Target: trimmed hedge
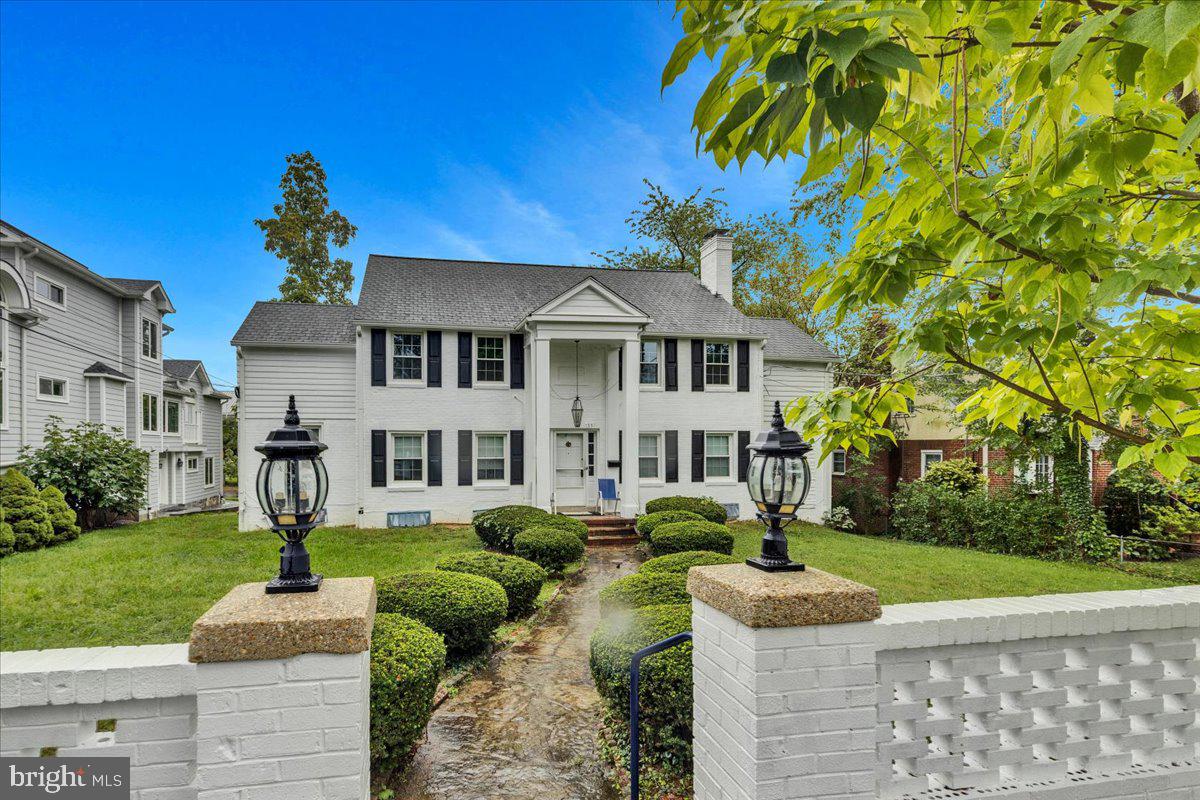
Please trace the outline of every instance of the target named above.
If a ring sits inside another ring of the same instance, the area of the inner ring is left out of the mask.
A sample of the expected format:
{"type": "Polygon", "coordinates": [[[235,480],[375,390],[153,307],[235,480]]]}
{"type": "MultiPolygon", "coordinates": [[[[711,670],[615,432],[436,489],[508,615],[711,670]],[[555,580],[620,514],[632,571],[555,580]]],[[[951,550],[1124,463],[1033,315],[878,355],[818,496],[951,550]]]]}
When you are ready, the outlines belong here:
{"type": "Polygon", "coordinates": [[[520,505],[510,505],[484,511],[476,515],[473,520],[474,529],[479,537],[486,545],[509,553],[513,552],[513,540],[515,535],[528,528],[546,523],[553,515],[536,507],[520,505]]]}
{"type": "Polygon", "coordinates": [[[561,514],[553,514],[547,519],[536,524],[540,527],[551,527],[558,528],[573,533],[582,541],[586,544],[588,538],[589,532],[587,525],[581,520],[561,514]]]}
{"type": "Polygon", "coordinates": [[[639,534],[648,538],[656,527],[663,524],[686,521],[705,521],[704,517],[692,511],[680,510],[669,510],[647,514],[638,518],[635,527],[639,534]]]}
{"type": "MultiPolygon", "coordinates": [[[[639,698],[643,752],[649,758],[670,765],[677,772],[686,774],[692,767],[692,644],[688,642],[646,658],[641,662],[639,698]]],[[[611,714],[629,724],[629,673],[632,656],[637,650],[691,628],[691,605],[661,605],[644,607],[633,612],[630,618],[619,616],[603,620],[590,642],[590,668],[598,691],[611,714]]]]}
{"type": "Polygon", "coordinates": [[[467,654],[482,650],[490,641],[494,632],[504,620],[508,612],[508,602],[503,588],[495,580],[467,573],[429,570],[405,572],[383,578],[377,583],[377,607],[380,612],[402,614],[416,619],[443,636],[448,650],[453,653],[467,654]]]}
{"type": "Polygon", "coordinates": [[[8,555],[14,551],[15,537],[12,526],[5,519],[5,508],[0,504],[0,557],[8,555]]]}
{"type": "Polygon", "coordinates": [[[687,551],[702,550],[731,555],[734,541],[732,532],[724,525],[711,522],[684,521],[659,525],[650,537],[651,547],[654,554],[658,556],[687,551]]]}
{"type": "Polygon", "coordinates": [[[728,555],[710,551],[696,550],[689,550],[652,558],[641,565],[638,573],[645,574],[669,573],[686,575],[690,568],[696,566],[705,566],[740,563],[740,560],[728,555]]]}
{"type": "Polygon", "coordinates": [[[406,766],[416,744],[420,741],[433,709],[433,700],[445,662],[447,651],[441,636],[416,620],[394,613],[376,613],[374,620],[370,656],[370,749],[373,773],[386,774],[406,766]]]}
{"type": "Polygon", "coordinates": [[[6,523],[11,526],[14,536],[14,549],[18,551],[36,550],[52,542],[54,538],[54,530],[44,501],[32,481],[15,468],[8,468],[0,478],[0,506],[4,507],[6,523]]]}
{"type": "Polygon", "coordinates": [[[483,551],[446,556],[438,560],[435,569],[444,571],[476,575],[496,581],[503,589],[507,597],[509,617],[514,618],[527,615],[533,611],[542,586],[547,577],[546,571],[538,565],[523,558],[483,551]]]}
{"type": "Polygon", "coordinates": [[[552,573],[561,572],[567,564],[580,560],[584,554],[584,545],[577,535],[560,528],[539,526],[530,528],[517,534],[514,539],[513,544],[516,555],[535,563],[552,573]]]}
{"type": "Polygon", "coordinates": [[[686,587],[686,575],[675,572],[657,572],[643,573],[639,572],[621,577],[602,589],[599,595],[601,614],[607,614],[615,610],[640,608],[648,606],[691,603],[686,587]]]}
{"type": "Polygon", "coordinates": [[[64,495],[56,486],[48,486],[40,492],[42,498],[45,503],[54,534],[53,539],[54,543],[74,540],[80,536],[81,530],[77,522],[76,512],[67,503],[64,495]]]}
{"type": "Polygon", "coordinates": [[[725,507],[711,498],[703,497],[672,496],[650,500],[646,504],[647,515],[660,512],[679,510],[694,512],[710,522],[721,524],[727,521],[727,516],[725,507]]]}

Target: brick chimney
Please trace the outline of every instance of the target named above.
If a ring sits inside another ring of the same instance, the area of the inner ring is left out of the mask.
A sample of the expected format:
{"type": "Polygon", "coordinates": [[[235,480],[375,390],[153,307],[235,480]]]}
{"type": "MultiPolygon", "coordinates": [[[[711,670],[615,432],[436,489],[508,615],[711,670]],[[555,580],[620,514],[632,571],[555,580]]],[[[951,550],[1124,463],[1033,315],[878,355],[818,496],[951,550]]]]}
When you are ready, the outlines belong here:
{"type": "Polygon", "coordinates": [[[727,229],[715,228],[706,235],[701,246],[701,260],[700,283],[711,291],[732,303],[732,237],[727,229]]]}

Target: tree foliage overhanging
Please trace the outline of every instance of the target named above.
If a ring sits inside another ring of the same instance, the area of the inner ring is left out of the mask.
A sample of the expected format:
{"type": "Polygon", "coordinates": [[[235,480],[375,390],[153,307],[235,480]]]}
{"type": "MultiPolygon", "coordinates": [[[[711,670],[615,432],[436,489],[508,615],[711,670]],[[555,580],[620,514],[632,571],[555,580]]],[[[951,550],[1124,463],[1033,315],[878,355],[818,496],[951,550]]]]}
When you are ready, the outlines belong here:
{"type": "Polygon", "coordinates": [[[694,107],[697,145],[721,164],[804,156],[804,184],[844,168],[847,192],[859,195],[863,208],[849,256],[814,273],[807,284],[823,293],[817,307],[843,318],[867,306],[916,303],[916,312],[891,346],[896,378],[873,386],[838,389],[792,409],[793,420],[830,450],[848,445],[866,451],[872,438],[891,435],[886,418],[914,395],[911,377],[922,370],[961,369],[979,386],[960,406],[966,420],[1016,430],[1023,420],[1055,412],[1089,435],[1099,432],[1124,443],[1119,466],[1143,460],[1170,477],[1200,459],[1200,160],[1200,2],[998,1],[753,3],[680,1],[677,6],[683,33],[662,74],[665,89],[702,53],[715,62],[715,74],[694,107]]]}

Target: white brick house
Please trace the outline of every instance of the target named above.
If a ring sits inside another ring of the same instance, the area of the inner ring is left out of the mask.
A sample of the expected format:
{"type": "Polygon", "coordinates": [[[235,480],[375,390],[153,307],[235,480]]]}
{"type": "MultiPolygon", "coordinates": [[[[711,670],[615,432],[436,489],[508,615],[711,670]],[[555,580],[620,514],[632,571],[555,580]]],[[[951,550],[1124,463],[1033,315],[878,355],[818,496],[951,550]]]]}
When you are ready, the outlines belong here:
{"type": "MultiPolygon", "coordinates": [[[[596,508],[598,479],[617,479],[622,514],[634,515],[652,498],[677,494],[710,496],[752,516],[744,479],[747,443],[766,423],[770,404],[831,387],[833,354],[786,321],[748,318],[731,306],[731,238],[719,231],[704,243],[701,280],[688,273],[370,256],[355,307],[257,302],[231,342],[238,350],[240,486],[252,486],[258,464],[252,449],[281,421],[288,395],[295,393],[302,420],[330,447],[324,456],[332,484],[327,505],[330,523],[382,528],[393,512],[428,512],[432,521],[469,521],[473,511],[517,502],[568,512],[596,508]],[[571,415],[576,395],[584,408],[579,426],[571,415]]],[[[829,506],[829,465],[814,466],[813,488],[801,515],[816,521],[829,506]]],[[[239,516],[242,529],[264,525],[252,492],[243,491],[239,516]]]]}

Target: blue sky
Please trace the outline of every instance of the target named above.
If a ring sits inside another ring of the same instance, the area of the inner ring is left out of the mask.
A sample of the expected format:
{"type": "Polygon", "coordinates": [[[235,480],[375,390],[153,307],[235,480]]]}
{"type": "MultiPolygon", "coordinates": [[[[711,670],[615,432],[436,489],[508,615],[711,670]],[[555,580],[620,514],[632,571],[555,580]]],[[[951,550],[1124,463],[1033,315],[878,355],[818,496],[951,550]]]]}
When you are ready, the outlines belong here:
{"type": "Polygon", "coordinates": [[[591,253],[631,244],[624,219],[643,195],[643,177],[681,194],[702,185],[723,187],[735,215],[785,208],[803,163],[753,163],[724,173],[695,153],[690,111],[707,75],[691,73],[660,97],[659,72],[677,37],[672,3],[584,3],[190,4],[0,3],[0,215],[105,275],[162,279],[178,310],[164,350],[169,357],[200,357],[223,384],[236,380],[231,336],[254,300],[275,297],[285,264],[266,252],[252,219],[270,215],[286,153],[310,148],[328,171],[331,203],[359,227],[358,238],[341,254],[353,261],[358,278],[369,253],[560,263],[592,263],[591,253]]]}

